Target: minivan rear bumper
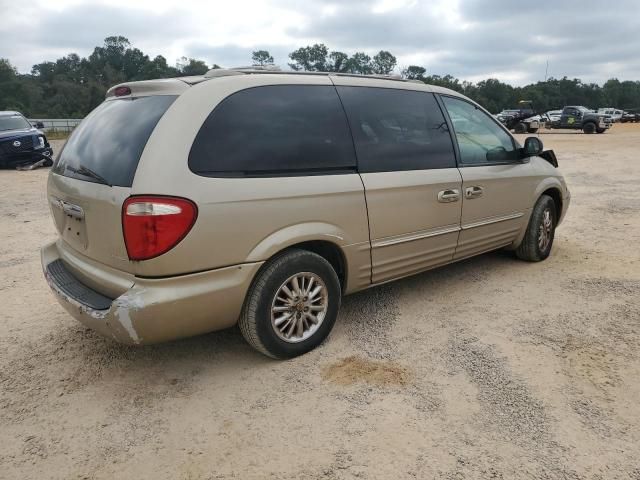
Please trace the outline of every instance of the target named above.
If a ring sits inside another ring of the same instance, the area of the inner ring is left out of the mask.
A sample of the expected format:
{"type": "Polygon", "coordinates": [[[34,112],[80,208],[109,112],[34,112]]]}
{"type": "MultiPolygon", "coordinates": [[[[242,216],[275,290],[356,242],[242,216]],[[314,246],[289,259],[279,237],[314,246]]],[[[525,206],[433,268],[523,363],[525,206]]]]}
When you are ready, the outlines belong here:
{"type": "Polygon", "coordinates": [[[204,272],[157,279],[135,278],[133,286],[122,294],[112,299],[84,284],[66,267],[57,243],[53,242],[41,249],[41,257],[45,278],[61,305],[77,320],[101,334],[122,343],[139,345],[156,343],[218,330],[233,326],[238,320],[247,291],[262,262],[237,265],[204,272]]]}

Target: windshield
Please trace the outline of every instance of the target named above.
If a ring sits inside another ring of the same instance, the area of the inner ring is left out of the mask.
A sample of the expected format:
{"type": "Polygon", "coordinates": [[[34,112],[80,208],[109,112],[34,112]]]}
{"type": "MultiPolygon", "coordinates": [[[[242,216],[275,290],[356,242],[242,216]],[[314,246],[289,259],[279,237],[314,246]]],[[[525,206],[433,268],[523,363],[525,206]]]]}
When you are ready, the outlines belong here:
{"type": "Polygon", "coordinates": [[[147,141],[159,120],[173,102],[176,96],[153,96],[108,100],[99,105],[76,129],[65,145],[54,168],[54,172],[66,176],[96,183],[102,183],[114,186],[130,187],[139,161],[147,141]]]}
{"type": "Polygon", "coordinates": [[[577,106],[579,107],[575,107],[579,110],[583,112],[591,112],[591,110],[586,107],[582,106],[577,106]]]}
{"type": "Polygon", "coordinates": [[[31,124],[21,115],[13,115],[11,116],[0,116],[0,131],[18,130],[31,129],[31,124]]]}

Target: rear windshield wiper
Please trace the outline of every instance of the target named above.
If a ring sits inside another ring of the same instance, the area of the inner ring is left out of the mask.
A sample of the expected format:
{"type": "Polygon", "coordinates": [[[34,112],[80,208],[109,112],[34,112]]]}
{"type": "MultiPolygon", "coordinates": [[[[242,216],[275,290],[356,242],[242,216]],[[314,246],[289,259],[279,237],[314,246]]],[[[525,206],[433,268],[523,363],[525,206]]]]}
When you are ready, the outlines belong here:
{"type": "Polygon", "coordinates": [[[103,177],[97,173],[87,167],[83,165],[81,165],[77,168],[70,166],[66,166],[66,169],[78,174],[92,178],[105,185],[112,187],[112,185],[103,177]]]}

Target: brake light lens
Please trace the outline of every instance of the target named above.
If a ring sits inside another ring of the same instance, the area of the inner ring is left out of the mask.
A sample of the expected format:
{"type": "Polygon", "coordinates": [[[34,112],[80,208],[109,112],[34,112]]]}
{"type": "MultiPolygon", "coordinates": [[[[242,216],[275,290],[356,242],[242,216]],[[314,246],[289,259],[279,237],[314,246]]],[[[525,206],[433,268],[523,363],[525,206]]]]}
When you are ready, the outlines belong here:
{"type": "Polygon", "coordinates": [[[131,94],[131,90],[129,87],[125,86],[119,86],[121,87],[116,87],[116,88],[114,92],[115,96],[124,96],[129,95],[131,94]]]}
{"type": "Polygon", "coordinates": [[[193,226],[197,217],[197,207],[192,201],[182,198],[158,196],[135,196],[127,199],[123,206],[122,219],[124,239],[129,259],[138,261],[151,259],[161,255],[175,247],[189,232],[193,226]]]}

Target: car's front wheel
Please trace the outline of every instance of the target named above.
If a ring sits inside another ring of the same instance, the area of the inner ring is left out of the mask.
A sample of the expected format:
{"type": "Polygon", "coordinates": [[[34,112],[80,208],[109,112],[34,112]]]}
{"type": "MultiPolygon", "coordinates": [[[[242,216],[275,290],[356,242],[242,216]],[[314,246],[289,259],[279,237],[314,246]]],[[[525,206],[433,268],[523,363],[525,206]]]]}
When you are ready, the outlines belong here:
{"type": "Polygon", "coordinates": [[[269,357],[281,359],[290,358],[306,353],[320,344],[329,334],[335,322],[341,301],[341,291],[339,279],[331,264],[321,256],[305,250],[291,250],[268,261],[258,274],[248,293],[239,322],[240,329],[245,339],[255,348],[269,357]]]}
{"type": "Polygon", "coordinates": [[[555,228],[557,223],[556,212],[556,206],[554,201],[549,195],[542,195],[535,204],[525,235],[521,243],[516,250],[516,255],[523,260],[535,262],[544,260],[549,256],[553,244],[555,233],[555,228]]]}

